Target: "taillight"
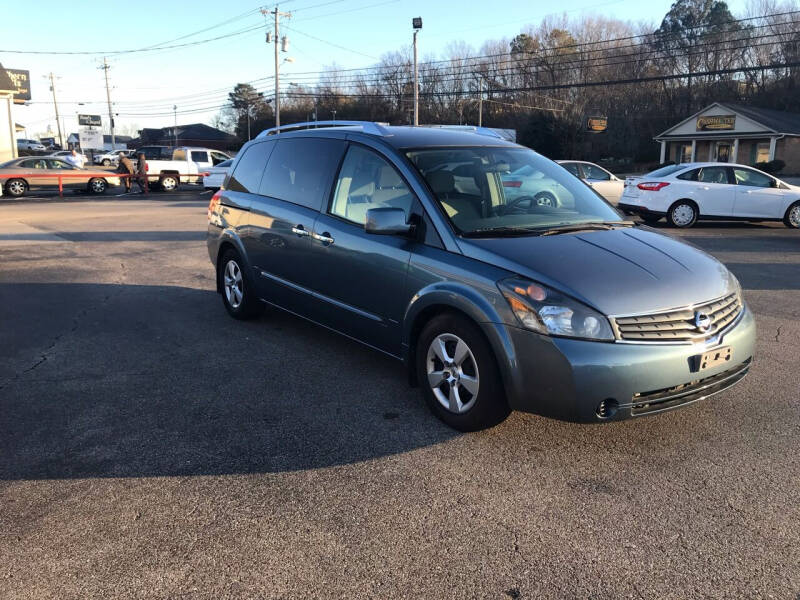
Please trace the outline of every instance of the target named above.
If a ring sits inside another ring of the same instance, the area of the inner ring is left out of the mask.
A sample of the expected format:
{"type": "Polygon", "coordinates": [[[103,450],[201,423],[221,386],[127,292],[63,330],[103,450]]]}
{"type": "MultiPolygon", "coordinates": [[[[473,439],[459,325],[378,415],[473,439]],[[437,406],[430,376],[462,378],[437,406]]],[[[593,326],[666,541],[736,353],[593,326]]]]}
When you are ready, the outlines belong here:
{"type": "Polygon", "coordinates": [[[221,196],[221,191],[219,190],[214,193],[210,200],[208,208],[207,216],[209,221],[211,220],[212,216],[220,202],[221,196]]]}
{"type": "Polygon", "coordinates": [[[522,184],[522,181],[503,181],[503,186],[505,187],[520,188],[522,184]]]}
{"type": "Polygon", "coordinates": [[[659,191],[666,186],[671,185],[667,182],[644,182],[637,185],[638,189],[646,191],[659,191]]]}

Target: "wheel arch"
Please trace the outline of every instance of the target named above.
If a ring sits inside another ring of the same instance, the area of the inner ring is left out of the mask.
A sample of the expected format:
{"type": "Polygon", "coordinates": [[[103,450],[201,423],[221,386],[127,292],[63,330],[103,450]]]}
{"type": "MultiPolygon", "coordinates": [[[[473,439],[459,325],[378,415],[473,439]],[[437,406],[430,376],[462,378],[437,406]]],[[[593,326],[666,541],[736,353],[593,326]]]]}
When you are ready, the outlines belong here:
{"type": "Polygon", "coordinates": [[[505,329],[500,316],[489,301],[470,287],[460,284],[448,282],[433,285],[417,293],[408,309],[404,320],[403,343],[403,359],[407,368],[409,384],[418,387],[417,358],[417,344],[420,334],[427,323],[438,316],[447,313],[461,316],[475,325],[489,346],[501,377],[504,388],[508,391],[512,376],[508,366],[510,357],[513,361],[514,349],[512,342],[505,329]]]}
{"type": "Polygon", "coordinates": [[[220,274],[221,261],[224,254],[228,249],[232,249],[237,252],[248,274],[250,273],[250,267],[244,247],[240,239],[236,236],[229,232],[223,232],[217,249],[215,263],[215,269],[216,291],[222,293],[220,274]]]}
{"type": "Polygon", "coordinates": [[[692,205],[695,209],[697,213],[698,219],[701,214],[700,208],[698,204],[695,199],[689,198],[684,198],[686,197],[677,199],[671,203],[667,211],[668,215],[676,205],[680,203],[687,203],[692,205]]]}

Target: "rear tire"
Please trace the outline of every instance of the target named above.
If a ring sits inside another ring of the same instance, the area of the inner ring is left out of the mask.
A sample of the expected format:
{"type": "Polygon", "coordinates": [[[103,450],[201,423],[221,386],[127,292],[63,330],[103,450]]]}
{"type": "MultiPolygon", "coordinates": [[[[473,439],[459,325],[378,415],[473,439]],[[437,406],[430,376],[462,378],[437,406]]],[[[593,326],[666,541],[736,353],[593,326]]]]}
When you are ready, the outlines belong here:
{"type": "Polygon", "coordinates": [[[229,248],[224,253],[218,264],[217,278],[224,306],[231,316],[240,320],[247,320],[259,316],[264,310],[264,303],[260,301],[256,294],[243,260],[235,249],[229,248]]]}
{"type": "Polygon", "coordinates": [[[786,226],[790,228],[800,229],[800,201],[798,201],[790,205],[785,214],[783,221],[786,226]]]}
{"type": "Polygon", "coordinates": [[[173,192],[177,190],[179,186],[179,181],[177,176],[173,175],[164,175],[160,180],[160,186],[163,191],[169,192],[173,192]]]}
{"type": "Polygon", "coordinates": [[[692,201],[680,200],[672,205],[667,214],[667,220],[671,226],[681,228],[688,228],[692,226],[696,223],[698,216],[698,208],[692,201]]]}
{"type": "Polygon", "coordinates": [[[444,314],[436,317],[426,324],[418,338],[416,352],[416,372],[426,402],[433,413],[450,427],[464,432],[484,429],[500,423],[509,415],[510,411],[493,352],[477,326],[466,318],[453,314],[444,314]]]}
{"type": "Polygon", "coordinates": [[[28,188],[27,184],[24,180],[20,179],[11,179],[6,182],[5,187],[5,192],[9,195],[13,197],[20,197],[26,192],[28,188]]]}

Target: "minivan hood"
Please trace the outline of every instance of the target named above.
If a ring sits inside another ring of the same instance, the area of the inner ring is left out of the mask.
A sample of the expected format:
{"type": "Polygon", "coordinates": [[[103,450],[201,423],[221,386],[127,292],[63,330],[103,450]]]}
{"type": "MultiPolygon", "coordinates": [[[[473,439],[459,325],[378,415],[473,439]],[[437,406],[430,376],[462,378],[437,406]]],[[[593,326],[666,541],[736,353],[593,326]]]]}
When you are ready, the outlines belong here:
{"type": "Polygon", "coordinates": [[[608,315],[626,315],[667,310],[718,298],[730,290],[729,272],[723,264],[695,247],[654,231],[637,227],[611,229],[537,237],[533,236],[494,238],[459,238],[459,244],[464,254],[477,260],[495,265],[562,291],[608,315]]]}

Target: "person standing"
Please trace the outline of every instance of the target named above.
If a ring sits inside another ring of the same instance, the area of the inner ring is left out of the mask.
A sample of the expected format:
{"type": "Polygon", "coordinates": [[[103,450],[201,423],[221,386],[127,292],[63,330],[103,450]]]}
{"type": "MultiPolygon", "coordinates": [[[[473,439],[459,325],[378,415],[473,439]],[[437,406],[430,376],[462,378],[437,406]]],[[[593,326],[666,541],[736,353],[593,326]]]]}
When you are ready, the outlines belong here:
{"type": "Polygon", "coordinates": [[[117,173],[123,175],[124,184],[126,193],[130,193],[132,185],[131,177],[136,171],[132,161],[124,152],[119,152],[119,161],[117,171],[117,173]]]}
{"type": "Polygon", "coordinates": [[[85,158],[74,149],[72,149],[70,155],[66,157],[66,161],[70,164],[77,168],[82,169],[85,163],[85,158]]]}
{"type": "Polygon", "coordinates": [[[140,193],[144,193],[147,188],[147,167],[146,158],[144,153],[139,153],[137,159],[138,157],[138,162],[136,171],[137,175],[136,179],[137,183],[140,188],[140,193]]]}

